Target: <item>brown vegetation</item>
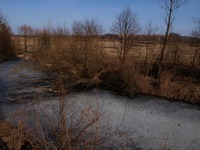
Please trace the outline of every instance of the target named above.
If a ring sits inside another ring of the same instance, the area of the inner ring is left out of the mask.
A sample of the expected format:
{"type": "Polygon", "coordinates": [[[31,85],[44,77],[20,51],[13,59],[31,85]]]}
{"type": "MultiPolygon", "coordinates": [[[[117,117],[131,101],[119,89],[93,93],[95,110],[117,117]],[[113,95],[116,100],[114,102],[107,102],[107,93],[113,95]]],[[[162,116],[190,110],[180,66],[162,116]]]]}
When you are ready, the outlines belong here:
{"type": "Polygon", "coordinates": [[[23,40],[23,48],[25,52],[26,56],[28,52],[27,53],[28,47],[28,42],[30,39],[30,38],[33,34],[33,30],[30,26],[26,25],[23,25],[19,27],[18,30],[18,32],[21,36],[22,34],[23,40]]]}
{"type": "Polygon", "coordinates": [[[131,10],[127,7],[126,9],[122,10],[122,12],[117,16],[115,21],[112,26],[111,31],[114,34],[116,34],[116,38],[118,42],[115,47],[118,54],[119,59],[120,63],[124,63],[126,59],[128,56],[128,54],[132,47],[133,46],[132,43],[134,39],[133,38],[135,34],[139,33],[140,28],[138,20],[138,16],[131,10]]]}
{"type": "MultiPolygon", "coordinates": [[[[102,35],[103,29],[96,19],[88,19],[81,21],[75,21],[72,27],[72,34],[64,27],[59,26],[55,27],[49,26],[42,29],[34,31],[34,35],[28,35],[29,26],[21,26],[21,36],[13,38],[16,43],[23,44],[26,55],[34,60],[37,68],[55,75],[54,81],[49,81],[54,86],[54,90],[59,96],[59,110],[55,110],[58,115],[54,119],[44,108],[42,112],[47,119],[47,126],[43,126],[41,118],[38,118],[40,112],[34,109],[34,116],[29,120],[34,120],[35,124],[33,129],[26,121],[19,120],[19,127],[3,135],[0,129],[0,136],[9,148],[19,149],[26,140],[32,147],[38,148],[51,149],[55,148],[60,149],[92,149],[102,142],[101,135],[99,138],[97,123],[100,118],[97,105],[97,109],[87,108],[81,111],[80,115],[74,123],[73,116],[68,116],[67,112],[67,108],[71,107],[65,97],[68,90],[75,89],[84,89],[94,87],[100,87],[118,92],[118,93],[132,96],[138,93],[146,94],[164,97],[175,100],[179,100],[192,103],[200,104],[200,59],[199,20],[197,19],[197,28],[193,30],[192,37],[184,37],[170,32],[172,22],[173,12],[183,4],[181,0],[176,2],[172,0],[169,8],[167,3],[163,3],[167,12],[167,27],[165,36],[155,34],[156,28],[150,22],[147,28],[146,35],[137,35],[140,28],[136,15],[128,8],[122,11],[116,19],[112,27],[113,34],[102,35]],[[47,130],[51,132],[51,136],[45,134],[47,130]],[[11,133],[16,131],[16,135],[11,136],[11,133]],[[32,46],[32,52],[28,45],[32,46]]],[[[13,52],[10,29],[5,23],[1,23],[0,46],[0,58],[9,57],[13,52]]],[[[2,127],[7,126],[3,122],[2,127]]]]}
{"type": "Polygon", "coordinates": [[[5,149],[14,149],[18,150],[23,149],[70,149],[95,149],[101,145],[107,138],[107,132],[99,132],[104,128],[106,124],[101,122],[102,113],[99,108],[100,107],[97,99],[95,104],[93,99],[93,104],[87,103],[79,108],[75,108],[78,106],[73,106],[76,104],[76,100],[67,99],[66,90],[64,86],[62,78],[59,78],[58,85],[58,99],[47,103],[49,104],[41,103],[44,99],[40,96],[35,95],[33,100],[31,106],[27,108],[25,107],[13,114],[7,122],[3,121],[0,121],[0,148],[5,149]],[[15,124],[16,128],[13,127],[9,124],[15,124]]]}
{"type": "Polygon", "coordinates": [[[44,29],[37,32],[36,36],[31,40],[37,40],[35,47],[37,49],[32,56],[36,61],[39,64],[38,67],[47,71],[56,73],[64,79],[64,83],[68,90],[74,88],[83,89],[98,86],[126,94],[134,95],[134,93],[141,93],[166,97],[172,99],[176,99],[194,103],[199,103],[199,78],[200,70],[198,53],[199,47],[197,38],[186,38],[176,34],[170,34],[168,38],[168,43],[166,46],[162,64],[162,71],[159,78],[155,78],[155,72],[152,68],[153,64],[156,70],[155,60],[160,57],[159,56],[160,47],[162,47],[162,36],[155,35],[150,24],[148,27],[152,33],[148,33],[147,35],[133,36],[132,39],[131,47],[124,63],[120,63],[116,49],[116,44],[121,44],[114,37],[110,39],[110,36],[102,38],[101,34],[102,28],[95,24],[95,20],[89,20],[85,21],[76,21],[73,26],[74,31],[71,36],[65,27],[53,28],[50,30],[44,29]],[[98,26],[100,31],[88,30],[91,29],[98,29],[98,26]]]}
{"type": "Polygon", "coordinates": [[[15,55],[14,48],[14,46],[12,42],[11,35],[11,30],[7,23],[5,18],[1,13],[0,11],[0,62],[2,59],[6,59],[10,57],[15,55]]]}

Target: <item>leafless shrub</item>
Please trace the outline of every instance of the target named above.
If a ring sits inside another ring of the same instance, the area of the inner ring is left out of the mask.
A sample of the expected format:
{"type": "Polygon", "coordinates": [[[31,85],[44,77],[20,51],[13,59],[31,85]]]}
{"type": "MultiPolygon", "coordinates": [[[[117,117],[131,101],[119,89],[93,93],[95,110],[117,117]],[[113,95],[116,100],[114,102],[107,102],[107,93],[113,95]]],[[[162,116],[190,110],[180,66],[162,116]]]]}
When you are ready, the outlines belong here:
{"type": "Polygon", "coordinates": [[[41,34],[39,31],[39,42],[43,41],[41,45],[45,46],[40,46],[41,48],[36,54],[35,58],[43,67],[55,71],[69,74],[73,78],[77,79],[86,78],[92,78],[102,70],[105,64],[106,59],[99,37],[103,30],[102,26],[98,22],[97,20],[92,18],[93,19],[89,19],[82,21],[75,21],[72,27],[73,31],[73,35],[70,35],[68,30],[64,27],[59,26],[55,28],[51,27],[51,31],[44,30],[41,34]]]}
{"type": "Polygon", "coordinates": [[[198,38],[200,38],[200,19],[198,18],[193,21],[196,23],[196,28],[192,30],[192,36],[198,38]]]}
{"type": "Polygon", "coordinates": [[[132,41],[133,43],[133,38],[135,34],[139,33],[140,29],[140,26],[138,21],[138,17],[128,6],[126,9],[122,10],[116,18],[116,19],[111,28],[111,31],[112,33],[117,35],[118,43],[114,44],[117,46],[115,46],[119,57],[119,61],[122,63],[124,63],[127,57],[129,52],[133,46],[132,41]]]}
{"type": "Polygon", "coordinates": [[[126,62],[122,64],[119,70],[120,74],[121,77],[125,85],[124,90],[130,93],[133,93],[141,91],[140,87],[141,89],[142,87],[141,82],[140,78],[141,80],[141,75],[139,67],[137,66],[135,60],[134,62],[133,58],[129,57],[130,58],[127,58],[126,62]]]}
{"type": "Polygon", "coordinates": [[[192,41],[195,47],[195,50],[192,61],[192,65],[193,69],[195,67],[199,67],[200,69],[200,19],[198,18],[199,19],[195,19],[196,27],[196,28],[192,30],[192,35],[193,39],[192,41]]]}
{"type": "Polygon", "coordinates": [[[103,33],[103,29],[96,19],[92,18],[93,19],[89,19],[82,21],[75,21],[73,25],[72,24],[73,34],[74,36],[72,37],[71,50],[72,58],[73,62],[77,64],[77,68],[78,66],[80,68],[82,73],[86,78],[90,78],[103,69],[104,64],[106,60],[104,59],[106,59],[105,55],[103,51],[103,48],[99,39],[99,36],[103,33]]]}
{"type": "Polygon", "coordinates": [[[38,50],[48,50],[50,48],[51,44],[51,32],[48,28],[44,28],[40,31],[36,31],[38,32],[36,34],[38,38],[38,42],[37,45],[39,46],[37,46],[38,50]]]}
{"type": "MultiPolygon", "coordinates": [[[[167,64],[173,66],[172,70],[173,70],[176,75],[177,71],[178,73],[179,67],[181,64],[181,59],[183,56],[183,51],[185,50],[184,48],[182,39],[180,35],[173,33],[175,34],[170,34],[169,39],[168,45],[165,53],[165,58],[164,56],[163,63],[165,64],[165,68],[166,66],[167,64]]],[[[165,70],[167,69],[163,69],[165,70]]]]}
{"type": "Polygon", "coordinates": [[[1,12],[0,13],[0,59],[9,58],[7,57],[14,56],[15,54],[14,45],[13,45],[11,37],[11,30],[7,23],[5,18],[1,12]]]}
{"type": "Polygon", "coordinates": [[[168,40],[168,36],[169,36],[171,29],[173,21],[174,23],[175,18],[175,14],[178,9],[187,3],[187,0],[161,0],[161,8],[163,8],[166,14],[165,22],[166,24],[166,30],[164,38],[162,45],[161,51],[159,59],[159,67],[158,74],[160,74],[162,69],[162,65],[166,49],[168,40]]]}
{"type": "Polygon", "coordinates": [[[145,40],[145,48],[146,46],[145,50],[145,54],[144,65],[146,73],[146,74],[148,73],[148,69],[149,67],[147,66],[149,61],[148,61],[150,53],[151,55],[152,53],[155,48],[155,46],[151,44],[154,40],[155,39],[155,35],[158,29],[157,26],[153,25],[151,21],[148,21],[150,22],[146,25],[145,32],[146,33],[145,40]]]}
{"type": "MultiPolygon", "coordinates": [[[[95,149],[105,142],[107,138],[107,134],[105,130],[101,130],[105,127],[101,121],[102,114],[98,100],[94,101],[93,99],[91,104],[88,99],[84,105],[77,104],[79,103],[75,100],[72,100],[66,97],[65,89],[61,77],[59,82],[60,86],[58,93],[59,98],[56,100],[46,102],[44,101],[38,103],[38,99],[41,99],[37,96],[33,97],[37,99],[30,105],[17,112],[11,117],[9,122],[13,124],[19,123],[17,124],[17,128],[11,130],[3,131],[3,126],[0,126],[0,137],[6,142],[8,147],[12,149],[20,149],[25,143],[33,149],[95,149]]],[[[4,129],[8,129],[9,126],[6,125],[4,129]]]]}
{"type": "MultiPolygon", "coordinates": [[[[0,121],[0,139],[2,139],[5,144],[5,145],[0,145],[0,148],[6,149],[10,148],[8,149],[13,149],[20,150],[21,148],[25,143],[24,129],[23,122],[22,122],[19,120],[17,124],[17,126],[19,127],[15,128],[8,123],[9,122],[4,121],[0,121]]],[[[1,144],[1,141],[0,143],[1,144]]]]}
{"type": "Polygon", "coordinates": [[[23,43],[22,41],[23,48],[27,56],[28,51],[27,53],[28,49],[28,43],[30,43],[29,40],[30,42],[32,35],[33,37],[34,31],[31,26],[25,25],[26,24],[23,25],[18,27],[18,33],[22,36],[23,40],[22,39],[23,43]]]}

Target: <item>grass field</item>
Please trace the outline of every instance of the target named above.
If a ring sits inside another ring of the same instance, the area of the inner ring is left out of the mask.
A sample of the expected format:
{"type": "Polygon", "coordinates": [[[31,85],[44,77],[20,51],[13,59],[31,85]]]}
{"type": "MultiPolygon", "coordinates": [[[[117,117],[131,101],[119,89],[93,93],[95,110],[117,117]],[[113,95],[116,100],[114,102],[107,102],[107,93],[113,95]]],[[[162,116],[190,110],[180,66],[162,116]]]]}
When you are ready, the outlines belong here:
{"type": "MultiPolygon", "coordinates": [[[[140,93],[149,94],[166,97],[172,99],[177,99],[187,101],[194,103],[199,103],[200,95],[199,89],[200,75],[200,57],[199,44],[192,44],[192,39],[183,37],[179,37],[179,40],[171,38],[166,49],[162,66],[163,70],[159,79],[155,79],[148,74],[157,58],[159,58],[162,45],[161,39],[158,37],[151,41],[146,41],[142,35],[132,41],[131,48],[128,52],[127,56],[127,60],[123,67],[119,67],[118,58],[119,54],[117,50],[120,46],[120,44],[116,39],[97,37],[88,41],[71,37],[50,37],[50,47],[46,50],[41,49],[38,42],[38,37],[28,37],[27,41],[28,49],[28,53],[26,57],[31,57],[35,59],[45,68],[56,71],[66,70],[71,77],[70,81],[83,81],[83,84],[93,83],[97,82],[97,77],[109,75],[111,78],[115,76],[115,74],[119,74],[114,80],[124,85],[124,90],[129,93],[139,92],[140,93]],[[90,44],[88,48],[88,43],[90,44]],[[89,79],[89,81],[84,79],[89,79]]],[[[23,50],[24,41],[23,37],[15,36],[13,38],[18,49],[17,54],[26,54],[23,50]]]]}

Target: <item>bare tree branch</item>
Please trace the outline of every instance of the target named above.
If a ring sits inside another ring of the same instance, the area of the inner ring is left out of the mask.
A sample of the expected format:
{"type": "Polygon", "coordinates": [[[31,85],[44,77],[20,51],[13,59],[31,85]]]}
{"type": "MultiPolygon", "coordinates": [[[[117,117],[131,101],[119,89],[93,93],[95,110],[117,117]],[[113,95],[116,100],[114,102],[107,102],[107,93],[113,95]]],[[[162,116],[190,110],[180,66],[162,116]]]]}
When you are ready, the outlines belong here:
{"type": "Polygon", "coordinates": [[[192,36],[198,38],[200,38],[200,18],[196,18],[195,20],[194,18],[194,23],[195,21],[196,25],[195,29],[192,30],[192,36]]]}
{"type": "Polygon", "coordinates": [[[122,10],[116,18],[116,19],[112,25],[111,30],[112,33],[117,35],[118,36],[118,40],[120,44],[119,48],[116,48],[120,50],[119,53],[120,62],[123,63],[125,62],[126,57],[132,46],[132,38],[135,34],[139,33],[140,29],[139,20],[138,22],[138,17],[128,6],[126,9],[122,10]]]}
{"type": "MultiPolygon", "coordinates": [[[[186,3],[187,5],[188,0],[161,0],[161,8],[163,8],[165,10],[166,14],[166,26],[167,24],[164,40],[162,46],[161,53],[159,61],[159,62],[160,67],[163,61],[165,51],[168,39],[168,36],[170,32],[173,22],[175,19],[175,14],[176,10],[185,5],[186,3]]],[[[160,68],[161,70],[161,67],[160,68]]]]}

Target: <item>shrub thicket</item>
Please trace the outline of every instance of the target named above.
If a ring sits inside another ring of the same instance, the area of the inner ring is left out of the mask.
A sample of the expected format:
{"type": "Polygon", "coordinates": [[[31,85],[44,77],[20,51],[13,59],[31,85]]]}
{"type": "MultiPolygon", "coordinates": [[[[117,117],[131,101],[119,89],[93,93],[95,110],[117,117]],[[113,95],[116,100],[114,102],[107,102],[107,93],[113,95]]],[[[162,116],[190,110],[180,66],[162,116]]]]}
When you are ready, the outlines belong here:
{"type": "Polygon", "coordinates": [[[15,52],[14,51],[14,45],[12,43],[11,34],[11,30],[6,21],[5,17],[0,13],[0,59],[5,59],[9,57],[14,56],[15,52]]]}

